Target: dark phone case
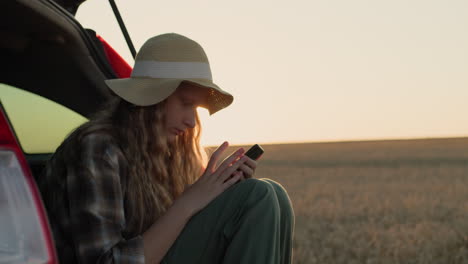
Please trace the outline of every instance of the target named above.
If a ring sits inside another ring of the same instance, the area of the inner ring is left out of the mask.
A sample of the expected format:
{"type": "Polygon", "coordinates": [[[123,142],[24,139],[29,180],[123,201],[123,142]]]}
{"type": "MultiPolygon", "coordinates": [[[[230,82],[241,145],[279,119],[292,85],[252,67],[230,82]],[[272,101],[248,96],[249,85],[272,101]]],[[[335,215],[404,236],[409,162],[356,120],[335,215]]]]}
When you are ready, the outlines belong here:
{"type": "Polygon", "coordinates": [[[262,148],[257,144],[256,144],[250,148],[245,154],[245,155],[254,160],[258,160],[260,157],[264,152],[263,148],[262,148]]]}

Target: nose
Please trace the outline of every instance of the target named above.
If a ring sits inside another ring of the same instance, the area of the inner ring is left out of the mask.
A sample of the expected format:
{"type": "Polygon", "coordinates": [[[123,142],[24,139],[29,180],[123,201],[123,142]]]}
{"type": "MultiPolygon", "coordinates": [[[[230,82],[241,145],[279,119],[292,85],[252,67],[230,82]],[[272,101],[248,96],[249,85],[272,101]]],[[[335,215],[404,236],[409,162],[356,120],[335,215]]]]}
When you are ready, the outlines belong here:
{"type": "Polygon", "coordinates": [[[191,111],[191,113],[187,114],[186,118],[184,120],[184,125],[185,125],[189,128],[194,128],[196,124],[196,115],[195,111],[191,111]]]}

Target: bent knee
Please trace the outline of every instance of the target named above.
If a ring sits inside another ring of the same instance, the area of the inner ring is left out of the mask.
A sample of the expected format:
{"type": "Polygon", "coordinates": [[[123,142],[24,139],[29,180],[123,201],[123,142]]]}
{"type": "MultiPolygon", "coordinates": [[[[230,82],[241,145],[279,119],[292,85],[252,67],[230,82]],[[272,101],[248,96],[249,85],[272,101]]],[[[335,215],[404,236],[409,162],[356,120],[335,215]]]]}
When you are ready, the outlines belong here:
{"type": "Polygon", "coordinates": [[[276,192],[278,196],[284,198],[288,198],[289,200],[289,196],[287,190],[279,183],[271,179],[267,178],[261,178],[258,180],[266,182],[271,185],[276,192]]]}
{"type": "Polygon", "coordinates": [[[238,189],[245,191],[249,191],[252,195],[260,197],[269,196],[275,199],[276,199],[276,192],[273,186],[268,182],[258,179],[254,178],[251,178],[244,180],[236,184],[238,189]]]}
{"type": "Polygon", "coordinates": [[[254,188],[256,189],[265,191],[265,192],[269,190],[273,190],[273,186],[269,183],[265,181],[255,178],[249,178],[239,182],[237,185],[239,185],[239,188],[245,188],[250,189],[254,188]]]}
{"type": "Polygon", "coordinates": [[[262,178],[259,180],[269,183],[275,191],[279,203],[284,217],[293,218],[294,218],[294,213],[291,200],[285,188],[279,183],[273,180],[266,178],[262,178]]]}

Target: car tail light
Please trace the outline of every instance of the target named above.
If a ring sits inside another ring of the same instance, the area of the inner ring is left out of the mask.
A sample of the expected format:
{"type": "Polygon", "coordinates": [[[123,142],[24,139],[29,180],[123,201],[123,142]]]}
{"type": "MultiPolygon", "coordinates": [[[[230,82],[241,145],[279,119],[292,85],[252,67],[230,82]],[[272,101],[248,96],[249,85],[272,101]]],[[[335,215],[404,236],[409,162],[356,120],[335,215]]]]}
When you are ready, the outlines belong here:
{"type": "Polygon", "coordinates": [[[9,263],[9,264],[24,263],[37,264],[35,263],[46,264],[58,263],[50,230],[44,208],[38,191],[26,161],[23,153],[1,108],[0,109],[0,264],[9,263]]]}

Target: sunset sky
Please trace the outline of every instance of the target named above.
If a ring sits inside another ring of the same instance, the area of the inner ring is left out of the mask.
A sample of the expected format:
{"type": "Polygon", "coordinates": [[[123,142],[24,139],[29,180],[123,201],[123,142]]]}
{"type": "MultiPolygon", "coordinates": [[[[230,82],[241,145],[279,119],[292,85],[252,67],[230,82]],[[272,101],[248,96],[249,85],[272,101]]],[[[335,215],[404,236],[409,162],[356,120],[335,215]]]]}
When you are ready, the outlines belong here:
{"type": "MultiPolygon", "coordinates": [[[[235,95],[234,103],[228,108],[210,117],[202,110],[204,129],[203,142],[207,145],[219,145],[225,140],[235,144],[408,138],[468,136],[468,24],[468,1],[399,0],[385,1],[366,0],[288,1],[263,0],[211,1],[194,1],[116,0],[137,51],[147,38],[163,33],[174,32],[185,35],[201,44],[209,57],[215,83],[235,95]]],[[[133,61],[108,2],[103,0],[88,0],[79,9],[77,19],[86,27],[93,29],[102,36],[133,66],[133,61]]]]}

